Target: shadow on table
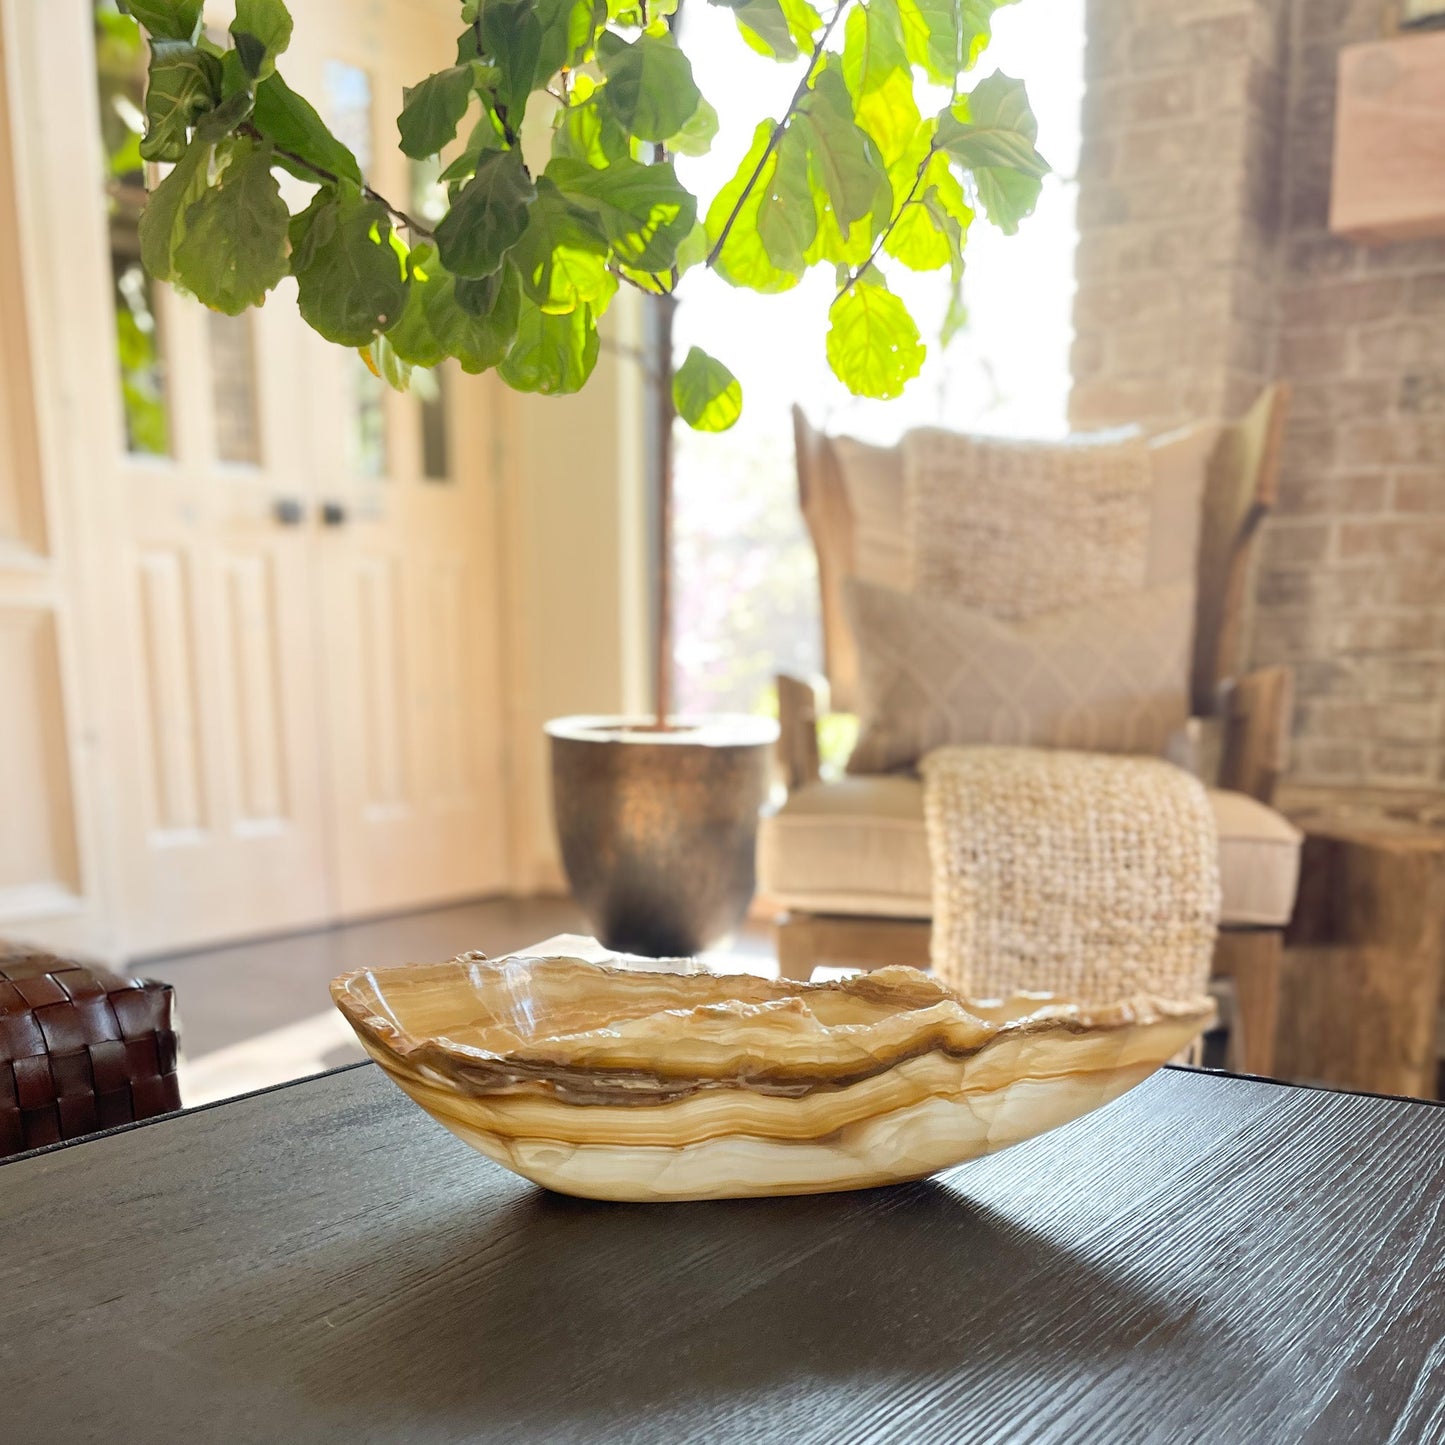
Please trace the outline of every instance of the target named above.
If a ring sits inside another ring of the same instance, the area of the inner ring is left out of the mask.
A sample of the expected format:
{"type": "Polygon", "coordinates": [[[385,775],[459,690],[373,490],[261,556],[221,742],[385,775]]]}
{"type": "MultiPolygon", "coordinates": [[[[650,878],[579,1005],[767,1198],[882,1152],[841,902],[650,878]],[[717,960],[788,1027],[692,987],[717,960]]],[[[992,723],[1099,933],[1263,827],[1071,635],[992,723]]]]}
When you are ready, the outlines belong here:
{"type": "Polygon", "coordinates": [[[675,1205],[614,1205],[569,1199],[524,1186],[478,1211],[414,1211],[392,1231],[308,1253],[313,1267],[272,1275],[265,1300],[246,1307],[253,1327],[278,1328],[299,1347],[281,1367],[312,1403],[354,1409],[371,1424],[413,1418],[481,1422],[499,1436],[512,1427],[523,1438],[585,1424],[590,1434],[645,1418],[650,1438],[685,1438],[710,1411],[766,1410],[772,1438],[785,1438],[789,1413],[845,1387],[850,1408],[866,1409],[872,1395],[894,1412],[906,1401],[1010,1380],[1025,1388],[1076,1368],[1098,1378],[1146,1341],[1152,1351],[1190,1350],[1190,1313],[1161,1281],[1133,1277],[1117,1260],[1105,1264],[971,1201],[944,1183],[929,1182],[855,1194],[675,1205]]]}

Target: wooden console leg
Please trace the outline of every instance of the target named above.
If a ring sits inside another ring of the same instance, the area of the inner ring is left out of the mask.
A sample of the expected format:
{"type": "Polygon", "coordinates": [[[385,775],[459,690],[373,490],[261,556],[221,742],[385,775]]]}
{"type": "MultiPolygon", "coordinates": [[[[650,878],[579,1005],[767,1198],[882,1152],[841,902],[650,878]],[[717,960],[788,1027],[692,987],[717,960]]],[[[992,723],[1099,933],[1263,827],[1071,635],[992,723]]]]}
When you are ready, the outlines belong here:
{"type": "Polygon", "coordinates": [[[780,977],[806,982],[811,979],[816,961],[816,953],[812,919],[806,915],[788,914],[778,920],[775,933],[780,977]]]}
{"type": "Polygon", "coordinates": [[[1279,1003],[1283,933],[1279,930],[1221,931],[1217,942],[1213,973],[1233,979],[1237,1017],[1242,1035],[1241,1064],[1246,1072],[1271,1077],[1275,1070],[1275,1041],[1279,1003]]]}

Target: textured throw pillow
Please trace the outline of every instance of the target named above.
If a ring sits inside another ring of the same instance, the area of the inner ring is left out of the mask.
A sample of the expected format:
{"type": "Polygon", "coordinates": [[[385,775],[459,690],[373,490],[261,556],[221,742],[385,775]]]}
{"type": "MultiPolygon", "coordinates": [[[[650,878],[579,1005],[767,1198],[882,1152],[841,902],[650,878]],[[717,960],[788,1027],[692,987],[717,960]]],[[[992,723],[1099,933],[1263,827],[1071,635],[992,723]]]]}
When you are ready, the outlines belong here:
{"type": "MultiPolygon", "coordinates": [[[[885,448],[841,435],[826,441],[852,520],[850,554],[839,561],[845,574],[865,581],[907,590],[916,586],[910,551],[911,532],[905,521],[906,494],[904,444],[885,448]]],[[[1147,544],[1143,585],[1154,586],[1185,580],[1192,574],[1199,545],[1202,499],[1209,460],[1217,444],[1222,429],[1215,423],[1197,423],[1149,439],[1144,444],[1149,473],[1147,544]]],[[[1111,433],[1043,444],[1022,444],[1045,454],[1091,448],[1095,462],[1103,455],[1097,448],[1136,444],[1130,438],[1111,433]]],[[[974,439],[981,445],[1009,449],[1020,444],[974,439]]],[[[962,505],[971,484],[960,480],[956,497],[962,505]]]]}
{"type": "Polygon", "coordinates": [[[972,607],[853,580],[846,585],[846,604],[859,654],[859,739],[847,766],[851,773],[879,773],[911,768],[931,749],[950,744],[1002,744],[1158,755],[1188,714],[1189,643],[1193,619],[1193,588],[1188,582],[1140,590],[1016,622],[996,619],[972,607]]]}
{"type": "Polygon", "coordinates": [[[909,589],[976,608],[993,618],[1024,618],[1144,588],[1148,571],[1153,482],[1145,440],[1139,435],[1053,444],[994,439],[925,428],[910,432],[904,442],[907,541],[911,568],[909,589]]]}

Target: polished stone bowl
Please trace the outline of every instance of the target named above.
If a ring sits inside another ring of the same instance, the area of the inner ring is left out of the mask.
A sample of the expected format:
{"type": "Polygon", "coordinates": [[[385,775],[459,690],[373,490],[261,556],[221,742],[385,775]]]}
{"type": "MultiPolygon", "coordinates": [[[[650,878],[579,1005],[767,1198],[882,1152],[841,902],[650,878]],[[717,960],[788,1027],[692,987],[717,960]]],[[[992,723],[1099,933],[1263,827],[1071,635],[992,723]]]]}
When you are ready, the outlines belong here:
{"type": "Polygon", "coordinates": [[[332,996],[369,1053],[408,1096],[464,1141],[521,1176],[562,1193],[607,1200],[682,1200],[837,1191],[916,1179],[1043,1132],[1103,1105],[1138,1083],[1187,1046],[1213,1018],[1209,998],[1170,1002],[1147,998],[1088,1009],[1044,994],[993,1002],[968,1002],[917,970],[894,967],[836,982],[810,984],[751,976],[616,968],[571,958],[503,958],[465,955],[448,963],[359,971],[333,981],[332,996]]]}

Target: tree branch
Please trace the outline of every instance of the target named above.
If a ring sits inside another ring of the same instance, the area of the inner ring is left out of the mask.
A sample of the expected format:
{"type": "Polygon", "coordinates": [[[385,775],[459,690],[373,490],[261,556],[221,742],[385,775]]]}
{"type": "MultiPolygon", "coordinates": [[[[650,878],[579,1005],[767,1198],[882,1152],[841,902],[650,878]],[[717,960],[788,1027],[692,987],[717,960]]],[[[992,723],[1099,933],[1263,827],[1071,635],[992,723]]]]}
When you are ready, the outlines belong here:
{"type": "Polygon", "coordinates": [[[931,142],[928,150],[918,167],[914,179],[906,196],[877,239],[865,262],[851,273],[835,295],[835,302],[856,284],[859,278],[872,268],[908,206],[914,203],[917,192],[928,166],[937,150],[936,144],[931,142]]]}
{"type": "Polygon", "coordinates": [[[633,287],[646,295],[654,297],[663,296],[671,294],[670,289],[661,285],[649,286],[640,281],[636,277],[625,272],[618,265],[609,265],[607,269],[617,280],[633,287]]]}
{"type": "Polygon", "coordinates": [[[806,69],[782,117],[771,134],[764,151],[721,229],[717,240],[709,252],[704,263],[709,269],[713,268],[734,225],[789,123],[797,111],[815,75],[829,36],[851,0],[839,0],[838,5],[819,36],[806,69]]]}
{"type": "MultiPolygon", "coordinates": [[[[342,179],[337,174],[312,162],[294,151],[273,142],[251,122],[245,122],[237,128],[239,133],[254,139],[266,141],[272,145],[276,153],[295,165],[308,171],[324,183],[338,185],[342,179]]],[[[394,218],[402,223],[412,234],[430,240],[435,238],[432,229],[419,222],[405,211],[394,205],[378,192],[363,182],[361,188],[363,195],[381,206],[394,218]]]]}
{"type": "Polygon", "coordinates": [[[618,357],[636,363],[648,381],[659,383],[662,376],[650,352],[644,348],[619,342],[610,336],[599,335],[599,345],[602,350],[618,357]]]}

